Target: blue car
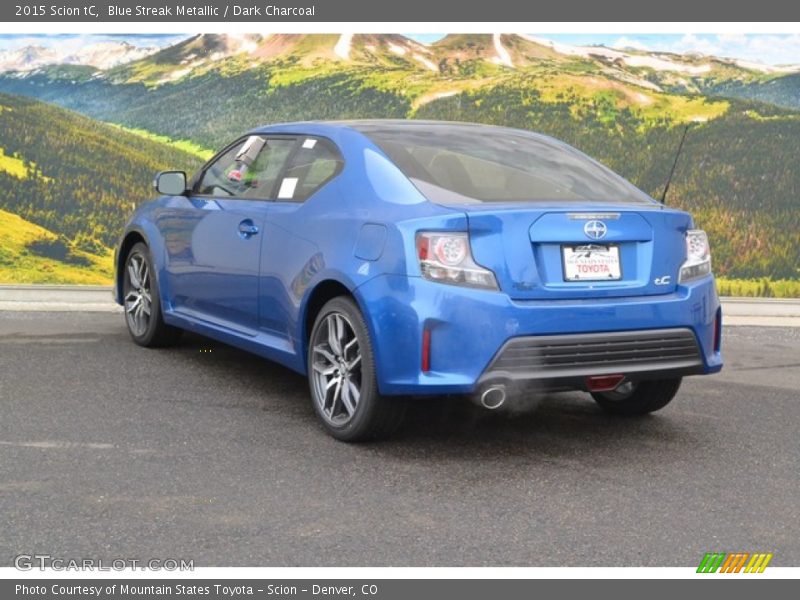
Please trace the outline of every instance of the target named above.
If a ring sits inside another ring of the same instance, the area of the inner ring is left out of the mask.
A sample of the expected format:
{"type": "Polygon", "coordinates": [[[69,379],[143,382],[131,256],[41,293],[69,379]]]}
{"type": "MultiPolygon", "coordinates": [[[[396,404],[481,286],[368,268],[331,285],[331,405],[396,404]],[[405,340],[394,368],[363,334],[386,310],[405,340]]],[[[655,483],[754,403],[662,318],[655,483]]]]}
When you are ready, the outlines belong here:
{"type": "Polygon", "coordinates": [[[687,213],[664,206],[586,155],[550,137],[515,129],[447,122],[375,120],[282,124],[252,130],[221,151],[188,181],[183,171],[159,172],[154,185],[162,196],[139,207],[129,221],[116,251],[116,294],[133,341],[145,347],[172,344],[185,329],[250,351],[308,376],[313,407],[327,430],[338,439],[352,441],[389,435],[402,421],[406,396],[468,395],[489,410],[522,395],[555,390],[587,390],[605,411],[631,416],[662,409],[675,396],[683,377],[720,371],[721,310],[712,273],[708,238],[687,213]]]}

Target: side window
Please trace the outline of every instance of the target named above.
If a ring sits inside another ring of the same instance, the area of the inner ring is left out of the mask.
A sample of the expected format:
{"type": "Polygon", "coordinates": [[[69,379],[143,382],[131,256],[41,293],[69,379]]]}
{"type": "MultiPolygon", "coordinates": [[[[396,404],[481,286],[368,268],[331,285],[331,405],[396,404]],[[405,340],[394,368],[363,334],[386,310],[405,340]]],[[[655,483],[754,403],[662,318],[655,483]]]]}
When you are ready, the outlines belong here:
{"type": "Polygon", "coordinates": [[[277,194],[277,199],[298,202],[303,202],[337,174],[343,162],[335,146],[326,140],[308,137],[304,138],[289,164],[280,183],[277,194]]]}
{"type": "Polygon", "coordinates": [[[265,138],[261,136],[252,136],[235,145],[213,163],[205,172],[196,189],[197,194],[223,197],[227,196],[256,199],[270,199],[279,173],[297,140],[290,138],[265,138]]]}

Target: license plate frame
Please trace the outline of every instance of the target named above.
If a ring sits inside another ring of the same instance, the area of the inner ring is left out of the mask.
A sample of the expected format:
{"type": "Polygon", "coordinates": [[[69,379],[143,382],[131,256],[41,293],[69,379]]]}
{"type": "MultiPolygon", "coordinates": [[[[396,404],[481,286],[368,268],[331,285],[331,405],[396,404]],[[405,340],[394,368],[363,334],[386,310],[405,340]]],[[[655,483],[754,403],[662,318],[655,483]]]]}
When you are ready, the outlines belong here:
{"type": "Polygon", "coordinates": [[[563,281],[571,283],[588,282],[617,281],[622,280],[622,266],[620,258],[620,248],[618,244],[562,244],[561,249],[563,281]]]}

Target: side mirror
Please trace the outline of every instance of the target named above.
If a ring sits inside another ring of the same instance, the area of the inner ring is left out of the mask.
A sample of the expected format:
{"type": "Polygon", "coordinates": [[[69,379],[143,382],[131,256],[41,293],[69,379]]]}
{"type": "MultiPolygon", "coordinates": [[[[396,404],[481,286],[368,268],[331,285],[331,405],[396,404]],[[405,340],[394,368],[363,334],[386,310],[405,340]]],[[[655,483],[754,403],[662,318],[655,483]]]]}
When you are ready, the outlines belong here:
{"type": "Polygon", "coordinates": [[[187,186],[186,174],[182,171],[162,171],[155,176],[154,187],[160,194],[173,196],[186,194],[187,186]]]}

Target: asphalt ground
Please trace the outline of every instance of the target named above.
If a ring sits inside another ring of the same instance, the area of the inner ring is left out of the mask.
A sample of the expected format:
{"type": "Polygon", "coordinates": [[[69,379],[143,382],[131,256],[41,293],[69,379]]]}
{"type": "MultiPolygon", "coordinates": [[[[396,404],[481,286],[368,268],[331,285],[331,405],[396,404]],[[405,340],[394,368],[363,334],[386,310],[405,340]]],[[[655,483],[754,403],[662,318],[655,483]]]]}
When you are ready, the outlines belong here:
{"type": "Polygon", "coordinates": [[[413,401],[406,424],[393,440],[363,445],[346,445],[329,438],[317,424],[302,376],[224,345],[191,335],[175,349],[145,350],[131,343],[120,314],[0,312],[0,566],[11,566],[14,555],[35,553],[67,558],[191,559],[201,566],[696,566],[708,551],[773,552],[772,566],[800,566],[800,329],[727,327],[722,341],[727,366],[719,376],[687,378],[676,400],[657,414],[634,419],[605,416],[585,393],[553,394],[503,414],[477,409],[462,398],[413,401]]]}

